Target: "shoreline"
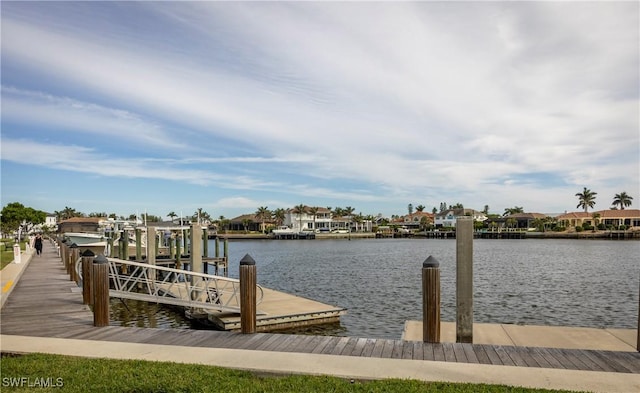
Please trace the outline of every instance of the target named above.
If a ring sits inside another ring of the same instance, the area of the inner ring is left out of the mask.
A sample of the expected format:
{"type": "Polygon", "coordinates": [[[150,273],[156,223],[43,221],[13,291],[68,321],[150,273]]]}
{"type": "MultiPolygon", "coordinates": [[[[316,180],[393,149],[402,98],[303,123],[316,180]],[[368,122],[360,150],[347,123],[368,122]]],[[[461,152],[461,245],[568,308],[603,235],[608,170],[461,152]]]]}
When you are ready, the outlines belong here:
{"type": "MultiPolygon", "coordinates": [[[[640,240],[640,231],[601,231],[593,232],[589,231],[579,232],[537,232],[515,231],[513,232],[474,232],[474,239],[518,239],[522,240],[531,239],[568,239],[591,240],[640,240]]],[[[455,239],[455,231],[447,232],[437,232],[431,231],[426,233],[424,232],[406,235],[390,236],[383,237],[390,239],[396,238],[411,239],[428,239],[432,238],[437,239],[455,239]],[[440,236],[433,236],[436,234],[440,236]]],[[[231,233],[211,236],[208,239],[216,239],[214,238],[233,240],[285,240],[283,239],[274,239],[272,235],[259,233],[239,234],[231,233]]],[[[360,232],[348,234],[315,234],[315,239],[321,240],[334,239],[370,239],[377,238],[376,233],[370,232],[363,233],[360,232]]],[[[295,239],[298,240],[310,240],[308,239],[295,239]]]]}

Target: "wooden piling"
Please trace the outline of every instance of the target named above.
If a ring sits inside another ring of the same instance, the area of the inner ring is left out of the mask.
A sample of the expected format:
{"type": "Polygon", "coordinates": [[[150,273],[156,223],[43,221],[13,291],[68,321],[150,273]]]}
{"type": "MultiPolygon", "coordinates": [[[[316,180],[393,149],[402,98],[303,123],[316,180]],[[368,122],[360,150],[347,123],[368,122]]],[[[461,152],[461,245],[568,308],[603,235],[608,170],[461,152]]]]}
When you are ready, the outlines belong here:
{"type": "Polygon", "coordinates": [[[219,257],[219,238],[216,234],[215,243],[215,256],[216,258],[219,257]]]}
{"type": "Polygon", "coordinates": [[[473,343],[473,218],[468,216],[458,216],[456,222],[456,342],[461,343],[473,343]]]}
{"type": "MultiPolygon", "coordinates": [[[[191,225],[190,235],[191,239],[190,240],[190,263],[191,271],[197,273],[203,273],[202,246],[202,229],[200,225],[191,225]]],[[[201,279],[203,278],[191,275],[191,285],[196,286],[201,279]]],[[[199,294],[194,291],[192,291],[193,300],[195,300],[199,294]]]]}
{"type": "MultiPolygon", "coordinates": [[[[141,262],[142,260],[142,231],[139,227],[135,229],[136,250],[136,261],[141,262]]],[[[149,234],[147,234],[148,238],[149,234]]],[[[148,251],[148,246],[147,249],[148,251]]]]}
{"type": "Polygon", "coordinates": [[[240,260],[240,270],[239,274],[240,288],[240,309],[241,333],[246,334],[252,334],[256,332],[256,288],[257,282],[255,262],[252,257],[247,254],[240,260]]]}
{"type": "Polygon", "coordinates": [[[75,264],[78,258],[79,253],[77,244],[74,243],[69,246],[68,259],[68,268],[67,266],[69,277],[70,277],[70,281],[77,281],[77,273],[75,269],[75,264]]]}
{"type": "Polygon", "coordinates": [[[176,251],[175,250],[176,269],[182,269],[181,256],[181,239],[180,234],[177,234],[175,239],[176,251]]]}
{"type": "MultiPolygon", "coordinates": [[[[156,265],[156,245],[157,241],[156,232],[156,227],[147,227],[147,242],[146,246],[147,262],[150,265],[156,265]]],[[[149,279],[155,282],[156,278],[156,269],[149,269],[149,279]]]]}
{"type": "Polygon", "coordinates": [[[98,255],[93,261],[92,281],[91,286],[93,288],[94,296],[93,308],[94,318],[94,326],[97,327],[109,326],[109,277],[108,273],[109,267],[107,258],[102,255],[98,255]]]}
{"type": "Polygon", "coordinates": [[[422,273],[423,307],[423,341],[429,343],[440,343],[440,275],[439,262],[430,255],[423,263],[422,273]]]}
{"type": "Polygon", "coordinates": [[[91,289],[91,277],[93,262],[95,255],[89,248],[82,253],[82,277],[83,299],[83,304],[93,304],[93,293],[91,289]]]}

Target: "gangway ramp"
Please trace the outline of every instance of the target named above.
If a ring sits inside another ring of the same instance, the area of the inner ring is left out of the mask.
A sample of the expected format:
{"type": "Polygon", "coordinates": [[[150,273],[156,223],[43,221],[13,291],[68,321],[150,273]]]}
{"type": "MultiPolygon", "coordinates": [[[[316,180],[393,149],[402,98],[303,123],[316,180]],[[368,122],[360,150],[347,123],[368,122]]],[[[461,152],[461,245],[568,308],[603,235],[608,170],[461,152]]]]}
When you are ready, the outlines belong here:
{"type": "MultiPolygon", "coordinates": [[[[240,329],[240,282],[236,279],[126,260],[107,258],[109,263],[110,297],[136,300],[184,307],[186,317],[204,320],[223,330],[236,331],[240,329]]],[[[346,309],[326,304],[313,300],[262,287],[257,285],[257,310],[256,327],[258,331],[272,331],[306,326],[339,322],[341,316],[346,314],[346,309]]]]}

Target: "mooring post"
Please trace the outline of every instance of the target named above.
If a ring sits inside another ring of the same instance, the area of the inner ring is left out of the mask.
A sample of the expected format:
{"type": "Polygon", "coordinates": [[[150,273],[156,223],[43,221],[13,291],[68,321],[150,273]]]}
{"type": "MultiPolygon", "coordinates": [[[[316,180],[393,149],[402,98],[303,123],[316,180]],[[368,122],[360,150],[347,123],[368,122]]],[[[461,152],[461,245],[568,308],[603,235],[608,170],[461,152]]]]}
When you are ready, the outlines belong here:
{"type": "Polygon", "coordinates": [[[177,234],[175,240],[176,249],[175,254],[176,265],[176,269],[182,269],[181,256],[181,239],[180,234],[177,234]]]}
{"type": "Polygon", "coordinates": [[[456,342],[463,343],[473,343],[473,218],[468,216],[458,216],[456,222],[456,324],[456,342]]]}
{"type": "MultiPolygon", "coordinates": [[[[142,260],[142,231],[140,228],[136,228],[135,231],[136,251],[136,261],[141,262],[142,260]]],[[[148,238],[149,234],[147,234],[148,238]]]]}
{"type": "MultiPolygon", "coordinates": [[[[146,250],[147,264],[155,266],[156,264],[156,245],[157,241],[156,232],[156,227],[147,227],[147,238],[146,250]]],[[[149,279],[155,282],[156,278],[156,269],[151,268],[153,269],[149,269],[149,279]]]]}
{"type": "Polygon", "coordinates": [[[224,240],[223,254],[224,258],[228,258],[228,240],[226,237],[224,240]]]}
{"type": "Polygon", "coordinates": [[[219,256],[219,238],[216,233],[215,244],[215,257],[218,258],[219,256]]]}
{"type": "Polygon", "coordinates": [[[79,253],[78,247],[76,243],[74,243],[70,245],[69,256],[69,271],[70,281],[76,281],[77,283],[77,273],[75,268],[79,253]]]}
{"type": "Polygon", "coordinates": [[[92,304],[93,297],[92,299],[93,294],[91,290],[91,276],[93,260],[95,255],[90,249],[86,249],[82,254],[82,277],[83,299],[83,305],[92,304]]]}
{"type": "Polygon", "coordinates": [[[240,261],[240,270],[239,274],[240,288],[240,303],[241,325],[241,333],[246,334],[252,334],[256,332],[256,288],[257,282],[255,260],[247,253],[240,261]]]}
{"type": "MultiPolygon", "coordinates": [[[[638,320],[637,339],[637,351],[640,352],[640,297],[639,295],[638,308],[638,320]]],[[[640,292],[640,280],[639,282],[639,294],[640,292]]]]}
{"type": "Polygon", "coordinates": [[[203,256],[204,258],[208,258],[209,251],[208,246],[208,229],[203,229],[202,232],[203,256]]]}
{"type": "Polygon", "coordinates": [[[430,256],[423,262],[422,274],[423,306],[423,341],[429,343],[440,343],[440,274],[439,263],[434,257],[430,256]]]}
{"type": "MultiPolygon", "coordinates": [[[[195,224],[191,226],[190,235],[190,263],[191,271],[195,273],[203,273],[202,250],[202,235],[201,233],[202,229],[200,225],[195,225],[195,224]]],[[[191,285],[195,287],[202,278],[192,275],[191,276],[191,285]]],[[[192,300],[196,300],[198,294],[196,291],[192,291],[192,300]]]]}
{"type": "Polygon", "coordinates": [[[109,275],[108,273],[109,267],[107,258],[100,254],[93,261],[92,281],[91,285],[94,295],[93,305],[94,319],[94,326],[97,327],[109,326],[109,275]]]}

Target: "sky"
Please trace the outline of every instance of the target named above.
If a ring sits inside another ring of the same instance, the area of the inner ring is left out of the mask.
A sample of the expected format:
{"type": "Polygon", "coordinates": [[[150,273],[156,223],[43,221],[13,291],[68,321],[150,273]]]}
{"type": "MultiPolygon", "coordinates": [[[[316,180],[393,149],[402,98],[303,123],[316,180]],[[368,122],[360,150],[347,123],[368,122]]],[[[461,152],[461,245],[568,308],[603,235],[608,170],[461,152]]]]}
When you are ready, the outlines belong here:
{"type": "Polygon", "coordinates": [[[442,202],[502,214],[506,208],[521,206],[526,212],[555,213],[579,210],[577,194],[585,187],[597,193],[595,210],[609,209],[615,194],[625,192],[634,198],[632,208],[640,205],[640,2],[158,2],[1,2],[1,206],[14,202],[52,213],[69,207],[84,213],[151,214],[164,217],[170,212],[191,216],[199,207],[213,217],[233,218],[265,206],[272,210],[300,205],[355,208],[356,213],[387,216],[407,214],[409,204],[425,206],[428,212],[442,202]]]}

